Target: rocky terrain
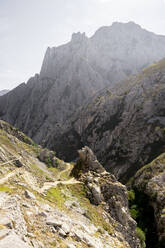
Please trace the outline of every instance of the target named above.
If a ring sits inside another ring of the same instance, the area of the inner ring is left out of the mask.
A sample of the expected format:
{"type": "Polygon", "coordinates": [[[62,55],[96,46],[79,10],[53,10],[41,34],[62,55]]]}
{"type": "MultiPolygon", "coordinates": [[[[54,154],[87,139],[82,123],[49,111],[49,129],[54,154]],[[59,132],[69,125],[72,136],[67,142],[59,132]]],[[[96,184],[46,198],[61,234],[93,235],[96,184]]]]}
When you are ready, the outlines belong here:
{"type": "Polygon", "coordinates": [[[7,94],[9,91],[10,90],[1,90],[0,92],[0,96],[7,94]]]}
{"type": "Polygon", "coordinates": [[[149,247],[156,248],[160,247],[160,248],[164,247],[165,241],[165,153],[162,154],[150,163],[139,170],[134,177],[132,181],[132,188],[134,189],[136,197],[136,202],[137,206],[140,210],[139,217],[141,217],[136,219],[142,218],[141,224],[146,231],[148,240],[150,245],[149,247]]]}
{"type": "Polygon", "coordinates": [[[134,175],[137,170],[163,152],[165,143],[165,116],[165,60],[164,60],[145,69],[136,76],[132,76],[114,86],[106,88],[97,94],[86,104],[64,125],[60,127],[59,132],[54,135],[49,139],[48,146],[56,150],[58,155],[68,160],[73,160],[76,156],[76,150],[85,145],[89,146],[96,154],[99,160],[108,171],[110,171],[123,181],[126,182],[130,177],[134,175]]]}
{"type": "MultiPolygon", "coordinates": [[[[90,39],[86,35],[81,33],[73,34],[71,41],[68,43],[59,47],[48,48],[43,62],[40,74],[37,74],[28,81],[27,84],[22,84],[4,96],[0,97],[0,118],[7,121],[24,132],[36,142],[48,147],[56,144],[50,140],[52,136],[60,133],[63,134],[63,124],[69,123],[70,116],[80,107],[100,90],[104,88],[108,85],[114,85],[119,81],[132,74],[139,72],[143,68],[161,59],[165,56],[165,36],[156,35],[143,29],[138,25],[132,22],[127,23],[114,23],[109,27],[101,27],[90,39]]],[[[78,132],[74,132],[73,135],[76,136],[78,132]]],[[[80,146],[82,145],[79,140],[80,146]]]]}
{"type": "Polygon", "coordinates": [[[114,176],[106,172],[100,164],[90,149],[86,147],[80,152],[80,168],[78,162],[75,166],[58,159],[53,152],[36,145],[33,141],[26,136],[17,129],[0,120],[0,247],[5,248],[13,247],[28,248],[51,248],[55,247],[66,248],[85,248],[89,247],[102,248],[136,248],[140,247],[140,242],[136,235],[136,223],[130,216],[128,208],[128,201],[126,188],[122,184],[118,182],[114,176]],[[86,173],[81,173],[81,169],[86,171],[86,173]]]}

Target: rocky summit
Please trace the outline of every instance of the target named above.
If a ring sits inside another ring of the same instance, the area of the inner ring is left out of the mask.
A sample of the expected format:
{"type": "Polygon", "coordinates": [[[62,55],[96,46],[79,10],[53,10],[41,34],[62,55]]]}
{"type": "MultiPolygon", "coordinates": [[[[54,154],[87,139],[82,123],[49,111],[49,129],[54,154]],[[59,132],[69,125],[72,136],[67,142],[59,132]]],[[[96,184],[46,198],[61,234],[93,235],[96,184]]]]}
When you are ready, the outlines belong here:
{"type": "Polygon", "coordinates": [[[0,96],[7,94],[9,91],[10,90],[1,90],[0,92],[0,96]]]}
{"type": "Polygon", "coordinates": [[[44,149],[36,144],[17,129],[0,120],[0,247],[5,248],[13,247],[24,248],[74,248],[81,247],[85,248],[89,247],[98,248],[140,248],[140,243],[136,231],[136,223],[130,216],[128,208],[128,197],[126,187],[117,181],[114,176],[106,172],[96,158],[92,151],[87,147],[82,149],[79,161],[86,172],[83,174],[77,165],[66,163],[56,157],[54,152],[44,149]]]}
{"type": "MultiPolygon", "coordinates": [[[[64,45],[47,49],[40,73],[29,79],[26,85],[25,82],[4,96],[0,97],[0,118],[10,123],[24,132],[36,142],[48,147],[54,146],[50,140],[53,135],[59,134],[63,134],[63,124],[70,124],[69,119],[73,113],[100,90],[104,88],[108,85],[114,85],[119,81],[132,74],[139,72],[145,67],[161,59],[165,56],[165,36],[156,35],[143,29],[138,25],[132,22],[126,23],[115,23],[109,27],[102,27],[89,39],[85,34],[77,33],[73,34],[70,42],[64,45]]],[[[78,134],[74,132],[73,135],[75,136],[78,134]]]]}

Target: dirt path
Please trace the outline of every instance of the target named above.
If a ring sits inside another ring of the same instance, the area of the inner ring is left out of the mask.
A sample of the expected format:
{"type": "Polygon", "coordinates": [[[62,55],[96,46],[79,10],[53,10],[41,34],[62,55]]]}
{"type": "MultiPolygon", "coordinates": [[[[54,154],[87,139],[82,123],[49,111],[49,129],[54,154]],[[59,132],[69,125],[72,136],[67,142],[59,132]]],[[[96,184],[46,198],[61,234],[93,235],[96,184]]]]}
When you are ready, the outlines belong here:
{"type": "MultiPolygon", "coordinates": [[[[0,179],[0,184],[3,184],[8,181],[9,178],[14,177],[21,174],[23,178],[29,186],[29,187],[35,191],[40,192],[38,193],[43,193],[48,190],[52,187],[56,187],[59,184],[67,185],[72,184],[77,184],[81,183],[74,178],[71,178],[67,180],[63,180],[61,177],[72,169],[72,165],[70,163],[66,163],[67,166],[65,170],[60,171],[57,176],[56,181],[52,182],[45,182],[42,188],[39,187],[36,179],[31,173],[27,171],[23,168],[18,168],[13,171],[9,173],[4,177],[0,179]]],[[[52,176],[51,172],[50,172],[45,164],[39,161],[36,158],[32,159],[32,160],[39,169],[46,173],[50,176],[52,176]]],[[[1,164],[0,165],[0,166],[8,164],[22,159],[21,155],[20,157],[10,160],[1,164]]],[[[27,149],[22,152],[28,152],[29,149],[27,149]]]]}
{"type": "Polygon", "coordinates": [[[10,160],[1,164],[0,165],[1,166],[14,162],[22,159],[21,155],[20,157],[16,158],[12,160],[10,160]]]}
{"type": "Polygon", "coordinates": [[[71,168],[72,167],[71,164],[67,163],[65,164],[67,164],[67,168],[64,170],[63,170],[60,172],[59,173],[57,177],[57,180],[62,179],[62,177],[61,179],[62,175],[69,171],[71,168]]]}
{"type": "Polygon", "coordinates": [[[70,171],[72,167],[73,166],[69,163],[65,163],[67,164],[67,168],[64,170],[63,170],[58,174],[57,179],[55,182],[48,182],[44,183],[43,187],[40,189],[40,193],[43,193],[48,190],[52,187],[56,187],[59,184],[67,185],[72,184],[77,184],[82,183],[78,181],[74,178],[73,177],[67,180],[62,180],[62,175],[70,171]]]}
{"type": "Polygon", "coordinates": [[[4,178],[0,179],[0,184],[4,184],[8,179],[17,175],[21,174],[24,179],[29,186],[35,191],[40,192],[38,193],[43,193],[48,190],[52,187],[56,187],[59,184],[67,185],[74,184],[78,184],[82,183],[78,181],[74,178],[73,178],[66,180],[58,180],[60,179],[62,174],[65,173],[71,169],[71,166],[68,162],[67,164],[67,168],[59,173],[58,178],[60,178],[56,181],[52,182],[45,182],[42,188],[39,187],[37,182],[34,176],[29,172],[21,168],[16,169],[13,171],[7,174],[4,178]]]}
{"type": "Polygon", "coordinates": [[[44,183],[44,186],[40,189],[40,193],[44,193],[44,192],[49,190],[50,188],[55,187],[59,184],[68,185],[73,184],[71,185],[75,184],[79,184],[82,183],[78,181],[74,178],[71,178],[71,179],[64,181],[56,181],[52,183],[51,181],[50,183],[48,182],[44,183]]]}

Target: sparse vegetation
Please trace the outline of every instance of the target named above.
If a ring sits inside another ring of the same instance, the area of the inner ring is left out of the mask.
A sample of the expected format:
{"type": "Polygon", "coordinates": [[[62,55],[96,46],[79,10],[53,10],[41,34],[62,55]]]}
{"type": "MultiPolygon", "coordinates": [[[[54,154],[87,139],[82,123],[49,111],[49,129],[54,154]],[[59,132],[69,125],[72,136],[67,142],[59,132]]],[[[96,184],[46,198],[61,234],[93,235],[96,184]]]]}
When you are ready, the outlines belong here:
{"type": "Polygon", "coordinates": [[[146,240],[145,234],[142,230],[141,228],[137,227],[136,230],[137,237],[138,237],[141,243],[141,248],[145,248],[146,246],[145,242],[146,240]]]}

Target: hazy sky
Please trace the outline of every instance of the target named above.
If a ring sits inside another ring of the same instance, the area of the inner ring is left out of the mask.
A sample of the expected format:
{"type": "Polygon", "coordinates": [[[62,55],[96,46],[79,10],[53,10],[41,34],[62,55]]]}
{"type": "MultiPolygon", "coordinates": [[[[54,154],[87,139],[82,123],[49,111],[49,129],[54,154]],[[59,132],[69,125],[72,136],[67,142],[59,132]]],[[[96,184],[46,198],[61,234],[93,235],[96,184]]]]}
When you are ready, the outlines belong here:
{"type": "Polygon", "coordinates": [[[29,80],[27,79],[40,71],[40,70],[45,51],[48,46],[57,46],[69,41],[72,33],[78,31],[85,32],[89,37],[101,26],[110,25],[115,21],[119,21],[124,22],[133,21],[139,24],[144,28],[159,34],[165,34],[165,0],[0,0],[0,90],[6,88],[10,89],[23,82],[29,80]]]}

